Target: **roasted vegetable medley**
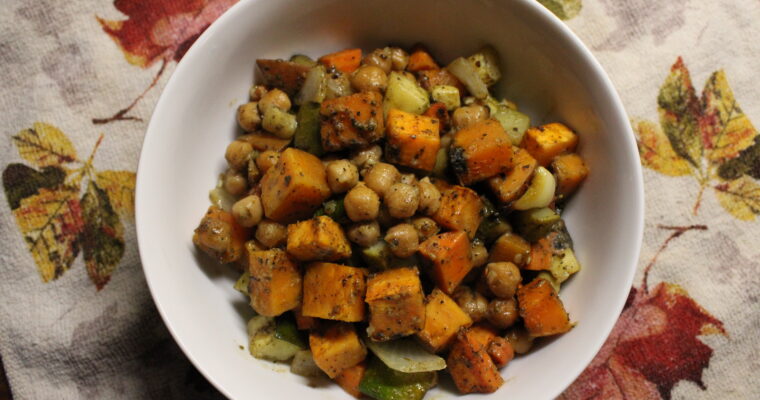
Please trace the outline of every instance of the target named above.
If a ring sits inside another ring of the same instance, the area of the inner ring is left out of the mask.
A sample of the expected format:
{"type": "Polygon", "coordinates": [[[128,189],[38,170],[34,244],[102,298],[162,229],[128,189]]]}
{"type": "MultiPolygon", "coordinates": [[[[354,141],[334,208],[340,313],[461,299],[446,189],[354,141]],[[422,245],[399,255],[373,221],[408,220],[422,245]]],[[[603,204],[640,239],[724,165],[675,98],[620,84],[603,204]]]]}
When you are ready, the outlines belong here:
{"type": "Polygon", "coordinates": [[[311,377],[328,376],[351,394],[383,400],[421,399],[437,382],[437,371],[446,370],[462,393],[496,391],[504,382],[499,369],[529,350],[534,339],[566,332],[573,326],[558,294],[564,281],[580,269],[560,210],[590,172],[576,151],[578,136],[561,122],[534,126],[512,101],[494,98],[488,88],[501,79],[498,54],[490,46],[443,66],[421,45],[409,50],[387,46],[364,55],[360,49],[348,49],[314,59],[299,54],[288,60],[257,60],[260,81],[250,89],[250,101],[237,108],[237,120],[243,132],[226,149],[227,168],[192,239],[198,249],[243,272],[234,287],[249,298],[256,316],[248,322],[250,354],[261,359],[290,363],[293,373],[311,377]]]}

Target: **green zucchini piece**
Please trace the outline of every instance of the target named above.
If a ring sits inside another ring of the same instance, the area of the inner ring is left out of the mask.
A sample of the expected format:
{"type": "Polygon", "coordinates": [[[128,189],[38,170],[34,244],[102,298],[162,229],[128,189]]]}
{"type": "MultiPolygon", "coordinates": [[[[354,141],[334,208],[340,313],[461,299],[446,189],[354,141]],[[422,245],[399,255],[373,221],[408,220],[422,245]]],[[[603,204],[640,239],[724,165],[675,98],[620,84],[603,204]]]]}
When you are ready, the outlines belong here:
{"type": "Polygon", "coordinates": [[[298,350],[302,350],[299,346],[284,340],[279,339],[275,337],[276,323],[274,318],[257,315],[252,318],[248,323],[249,345],[249,351],[251,355],[257,358],[273,361],[286,361],[292,358],[298,350]]]}
{"type": "Polygon", "coordinates": [[[248,271],[245,272],[243,272],[234,285],[234,289],[247,296],[249,296],[249,290],[248,292],[250,276],[248,271]]]}
{"type": "Polygon", "coordinates": [[[303,349],[308,347],[302,333],[298,330],[294,319],[290,313],[286,313],[276,318],[276,325],[274,335],[275,338],[291,343],[303,349]]]}
{"type": "Polygon", "coordinates": [[[362,250],[362,256],[368,268],[372,270],[384,270],[391,267],[392,258],[392,254],[388,245],[384,240],[379,240],[378,242],[362,250]]]}
{"type": "Polygon", "coordinates": [[[361,392],[377,400],[421,400],[429,389],[433,387],[437,384],[437,374],[435,371],[414,373],[405,373],[393,370],[388,367],[381,361],[374,356],[369,363],[368,367],[360,383],[359,388],[361,392]]]}
{"type": "Polygon", "coordinates": [[[306,151],[319,157],[323,155],[324,151],[321,144],[320,127],[321,122],[319,112],[320,108],[320,104],[310,102],[302,105],[299,109],[296,117],[297,121],[297,127],[294,136],[294,146],[299,149],[306,151]]]}

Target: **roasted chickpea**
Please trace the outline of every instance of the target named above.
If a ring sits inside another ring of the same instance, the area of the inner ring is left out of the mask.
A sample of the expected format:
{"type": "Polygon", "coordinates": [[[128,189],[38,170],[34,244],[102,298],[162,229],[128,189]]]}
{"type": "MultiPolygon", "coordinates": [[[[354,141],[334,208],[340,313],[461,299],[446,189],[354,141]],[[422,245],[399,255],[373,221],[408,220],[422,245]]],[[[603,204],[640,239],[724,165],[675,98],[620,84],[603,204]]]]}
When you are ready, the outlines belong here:
{"type": "Polygon", "coordinates": [[[375,165],[369,170],[364,178],[364,181],[369,188],[373,190],[382,198],[392,185],[396,182],[399,177],[399,172],[393,165],[380,162],[375,165]]]}
{"type": "Polygon", "coordinates": [[[477,268],[487,263],[488,257],[488,252],[486,247],[481,240],[477,239],[471,242],[470,257],[472,264],[473,268],[477,268]]]}
{"type": "Polygon", "coordinates": [[[351,220],[356,222],[373,220],[377,218],[380,206],[380,200],[377,193],[363,184],[359,184],[350,190],[346,195],[344,199],[344,207],[347,215],[351,220]]]}
{"type": "Polygon", "coordinates": [[[389,48],[391,62],[393,70],[398,71],[402,71],[406,69],[409,60],[409,56],[407,52],[400,48],[396,47],[389,48]]]}
{"type": "Polygon", "coordinates": [[[263,96],[268,91],[266,87],[262,85],[253,85],[249,90],[249,94],[251,102],[252,101],[259,101],[263,96]]]}
{"type": "Polygon", "coordinates": [[[268,150],[259,154],[259,155],[256,159],[256,165],[261,172],[262,175],[266,173],[269,169],[278,163],[280,155],[278,152],[272,150],[268,150]]]}
{"type": "Polygon", "coordinates": [[[266,114],[267,110],[271,108],[277,108],[282,111],[286,111],[290,110],[291,106],[291,101],[286,93],[279,89],[272,89],[264,94],[261,98],[258,103],[259,110],[262,114],[266,114]]]}
{"type": "Polygon", "coordinates": [[[223,185],[225,190],[229,193],[234,196],[240,196],[244,194],[248,189],[247,184],[247,180],[245,176],[241,173],[232,169],[228,169],[225,173],[223,179],[223,185]]]}
{"type": "Polygon", "coordinates": [[[473,322],[478,322],[486,317],[488,306],[488,301],[484,296],[467,286],[459,286],[452,295],[453,298],[463,311],[469,315],[473,322]]]}
{"type": "Polygon", "coordinates": [[[284,243],[287,237],[287,228],[283,225],[269,219],[265,219],[260,221],[256,230],[255,237],[260,243],[268,248],[272,248],[284,243]]]}
{"type": "Polygon", "coordinates": [[[328,185],[333,193],[343,193],[354,187],[358,182],[359,178],[359,174],[356,166],[349,162],[348,160],[343,159],[329,162],[326,167],[326,176],[328,185]]]}
{"type": "Polygon", "coordinates": [[[370,222],[357,223],[348,228],[347,235],[349,240],[363,247],[368,247],[377,242],[380,236],[380,227],[377,221],[372,221],[370,222]]]}
{"type": "Polygon", "coordinates": [[[240,127],[247,132],[252,132],[259,128],[262,121],[262,117],[259,111],[257,102],[249,102],[238,107],[237,112],[237,120],[240,127]]]}
{"type": "Polygon", "coordinates": [[[249,143],[243,141],[235,140],[228,145],[225,153],[225,157],[230,167],[236,170],[241,170],[247,167],[253,148],[249,143]]]}
{"type": "Polygon", "coordinates": [[[297,126],[296,116],[287,112],[281,110],[275,107],[270,107],[264,114],[262,123],[262,127],[267,131],[282,139],[291,139],[295,133],[297,126]]]}
{"type": "Polygon", "coordinates": [[[473,105],[461,107],[455,110],[452,116],[453,125],[458,131],[468,126],[478,122],[485,121],[489,116],[488,109],[482,105],[473,104],[473,105]]]}
{"type": "Polygon", "coordinates": [[[500,329],[506,329],[514,324],[518,317],[518,313],[517,304],[514,298],[508,299],[494,299],[488,304],[486,317],[490,323],[500,329]]]}
{"type": "Polygon", "coordinates": [[[382,148],[378,145],[374,145],[356,150],[352,155],[350,161],[360,169],[364,170],[365,169],[370,170],[368,169],[372,167],[379,162],[382,156],[382,148]]]}
{"type": "Polygon", "coordinates": [[[520,354],[524,354],[528,352],[531,348],[533,343],[533,338],[527,331],[523,326],[515,326],[506,332],[505,338],[512,346],[515,353],[520,354]]]}
{"type": "Polygon", "coordinates": [[[415,214],[419,205],[419,189],[415,186],[403,183],[395,183],[390,187],[386,193],[384,200],[390,215],[395,218],[409,218],[415,214]]]}
{"type": "Polygon", "coordinates": [[[418,183],[417,177],[412,173],[409,173],[405,174],[401,174],[399,179],[399,183],[410,184],[408,185],[416,186],[418,183]]]}
{"type": "Polygon", "coordinates": [[[424,241],[434,235],[438,233],[440,229],[437,223],[432,219],[428,217],[416,217],[411,220],[411,224],[413,225],[417,232],[419,237],[420,242],[424,241]]]}
{"type": "Polygon", "coordinates": [[[388,78],[385,72],[379,67],[371,65],[365,65],[360,67],[352,73],[350,80],[351,84],[356,91],[361,92],[375,91],[378,92],[384,92],[388,84],[388,78]]]}
{"type": "Polygon", "coordinates": [[[432,215],[436,213],[440,207],[441,201],[441,194],[437,187],[430,182],[429,178],[426,177],[418,182],[419,198],[419,211],[427,215],[432,215]]]}
{"type": "Polygon", "coordinates": [[[489,290],[497,297],[502,298],[511,298],[516,294],[517,287],[522,280],[519,268],[514,264],[510,262],[499,262],[495,263],[489,263],[486,267],[484,277],[489,290]]]}
{"type": "Polygon", "coordinates": [[[403,223],[392,227],[388,230],[384,239],[388,244],[392,253],[399,258],[404,258],[412,256],[417,250],[419,246],[419,239],[418,234],[414,227],[410,224],[403,223]]]}
{"type": "Polygon", "coordinates": [[[363,58],[363,65],[379,67],[383,72],[387,74],[391,71],[392,65],[391,52],[387,48],[383,49],[376,49],[363,58]]]}
{"type": "Polygon", "coordinates": [[[260,197],[257,195],[249,195],[236,202],[232,207],[232,214],[238,224],[244,227],[251,227],[257,225],[262,220],[263,214],[263,210],[260,197]]]}

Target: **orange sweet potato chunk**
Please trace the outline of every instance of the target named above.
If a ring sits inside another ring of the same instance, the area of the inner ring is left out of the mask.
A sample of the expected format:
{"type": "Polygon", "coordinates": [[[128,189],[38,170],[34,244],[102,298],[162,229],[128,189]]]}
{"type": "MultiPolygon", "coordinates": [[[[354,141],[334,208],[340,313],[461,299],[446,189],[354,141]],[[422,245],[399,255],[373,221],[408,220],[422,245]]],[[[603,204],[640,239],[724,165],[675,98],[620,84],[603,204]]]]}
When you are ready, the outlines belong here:
{"type": "Polygon", "coordinates": [[[366,358],[367,352],[365,347],[359,338],[352,324],[340,322],[330,322],[320,329],[310,332],[309,339],[310,348],[312,352],[314,360],[318,367],[327,374],[330,378],[334,378],[341,374],[345,370],[358,364],[366,358]]]}
{"type": "Polygon", "coordinates": [[[504,382],[497,368],[487,350],[488,344],[484,344],[472,334],[471,328],[464,328],[458,334],[449,354],[447,361],[448,369],[460,393],[491,393],[497,390],[504,382]]]}
{"type": "Polygon", "coordinates": [[[421,243],[418,250],[421,255],[431,263],[431,274],[436,285],[445,293],[451,295],[462,280],[472,268],[472,264],[470,258],[470,242],[466,233],[462,231],[456,231],[454,232],[447,232],[433,236],[421,243]]]}
{"type": "Polygon", "coordinates": [[[453,185],[446,189],[439,188],[441,191],[441,204],[438,210],[432,217],[438,224],[451,230],[461,230],[466,232],[470,239],[474,238],[482,219],[481,211],[483,204],[476,192],[471,189],[457,185],[453,185]]]}
{"type": "Polygon", "coordinates": [[[249,285],[250,302],[254,310],[261,315],[273,317],[295,308],[301,303],[302,291],[302,281],[300,269],[288,256],[285,252],[279,249],[273,249],[262,251],[254,251],[249,254],[249,272],[250,276],[249,285]]]}
{"type": "Polygon", "coordinates": [[[378,141],[384,137],[384,122],[382,108],[383,97],[379,92],[369,91],[323,101],[320,108],[320,114],[322,118],[320,132],[323,148],[327,151],[336,151],[347,148],[362,147],[378,141]]]}
{"type": "Polygon", "coordinates": [[[287,252],[300,261],[333,261],[349,257],[351,254],[351,247],[340,225],[331,218],[327,216],[318,216],[318,217],[292,224],[288,226],[287,247],[287,252]]]}
{"type": "Polygon", "coordinates": [[[281,153],[279,161],[274,167],[269,168],[261,180],[261,196],[265,215],[269,218],[278,222],[286,223],[301,219],[310,217],[331,194],[330,190],[327,184],[325,170],[319,158],[309,153],[293,148],[287,148],[281,153]]]}
{"type": "Polygon", "coordinates": [[[427,70],[436,70],[440,68],[428,51],[421,46],[419,46],[410,54],[409,61],[407,66],[407,70],[413,72],[427,70]]]}
{"type": "Polygon", "coordinates": [[[198,227],[194,230],[193,242],[199,249],[213,257],[222,263],[230,263],[240,260],[244,253],[244,246],[248,236],[248,230],[237,224],[232,214],[221,209],[215,206],[210,206],[201,221],[198,227]]]}
{"type": "Polygon", "coordinates": [[[589,174],[589,170],[584,161],[577,153],[570,153],[557,156],[553,160],[551,165],[557,179],[557,194],[566,197],[571,195],[586,178],[589,174]]]}
{"type": "Polygon", "coordinates": [[[429,91],[435,86],[444,85],[456,87],[463,98],[466,91],[464,85],[454,75],[444,68],[442,69],[435,69],[420,71],[418,73],[419,79],[418,79],[422,87],[429,91]]]}
{"type": "Polygon", "coordinates": [[[451,117],[449,113],[445,104],[441,102],[437,102],[430,105],[430,107],[422,114],[425,116],[437,119],[439,123],[439,137],[441,133],[448,132],[451,127],[451,117]]]}
{"type": "Polygon", "coordinates": [[[417,337],[422,344],[430,351],[436,353],[443,351],[450,345],[460,328],[470,326],[472,322],[471,318],[461,309],[457,303],[441,290],[436,288],[427,297],[425,301],[425,322],[424,327],[421,331],[417,333],[417,337]]]}
{"type": "Polygon", "coordinates": [[[366,362],[362,361],[354,366],[345,369],[338,375],[334,379],[337,384],[348,393],[356,398],[361,398],[362,396],[359,387],[367,368],[366,362]]]}
{"type": "Polygon", "coordinates": [[[490,178],[498,174],[506,173],[513,166],[512,155],[513,157],[512,145],[509,137],[499,122],[493,119],[489,119],[468,126],[456,132],[454,136],[450,151],[450,162],[454,171],[463,185],[467,185],[490,178]]]}
{"type": "Polygon", "coordinates": [[[304,279],[302,312],[303,316],[351,322],[363,321],[365,317],[365,308],[366,280],[367,270],[363,268],[358,268],[332,263],[320,262],[311,264],[307,267],[304,279]]]}
{"type": "Polygon", "coordinates": [[[247,142],[256,150],[262,152],[270,150],[279,152],[286,148],[290,143],[292,139],[285,139],[274,136],[274,135],[262,132],[254,132],[238,136],[236,140],[247,142]]]}
{"type": "Polygon", "coordinates": [[[386,341],[413,334],[421,330],[424,326],[425,316],[424,295],[417,268],[399,268],[388,270],[372,275],[367,283],[367,293],[366,300],[370,308],[370,320],[367,332],[371,339],[377,341],[386,341]]]}
{"type": "Polygon", "coordinates": [[[417,169],[429,171],[433,169],[440,144],[439,129],[439,123],[437,119],[426,116],[413,114],[392,108],[387,115],[387,141],[385,154],[388,160],[397,164],[417,169]]]}
{"type": "Polygon", "coordinates": [[[538,163],[525,149],[515,148],[512,160],[513,164],[512,168],[505,174],[501,174],[493,177],[488,180],[488,184],[495,195],[502,203],[508,204],[517,199],[524,193],[528,186],[531,178],[538,163]]]}
{"type": "Polygon", "coordinates": [[[290,96],[297,94],[305,80],[306,74],[309,70],[308,66],[301,65],[290,61],[266,59],[257,59],[256,62],[262,74],[262,83],[267,86],[278,88],[285,92],[290,96]]]}
{"type": "Polygon", "coordinates": [[[358,48],[352,48],[325,55],[319,58],[319,62],[329,67],[333,67],[342,72],[347,73],[351,73],[359,67],[362,59],[362,51],[358,48]]]}
{"type": "Polygon", "coordinates": [[[553,335],[563,333],[569,331],[572,326],[567,313],[562,302],[552,286],[548,281],[540,278],[536,278],[527,285],[522,285],[518,288],[517,295],[520,316],[523,318],[525,327],[531,336],[537,337],[553,335]]]}
{"type": "Polygon", "coordinates": [[[553,158],[561,153],[574,151],[578,142],[578,138],[576,134],[566,126],[560,123],[552,123],[541,126],[530,128],[526,131],[520,146],[526,150],[537,160],[538,164],[545,167],[549,165],[553,158]]]}

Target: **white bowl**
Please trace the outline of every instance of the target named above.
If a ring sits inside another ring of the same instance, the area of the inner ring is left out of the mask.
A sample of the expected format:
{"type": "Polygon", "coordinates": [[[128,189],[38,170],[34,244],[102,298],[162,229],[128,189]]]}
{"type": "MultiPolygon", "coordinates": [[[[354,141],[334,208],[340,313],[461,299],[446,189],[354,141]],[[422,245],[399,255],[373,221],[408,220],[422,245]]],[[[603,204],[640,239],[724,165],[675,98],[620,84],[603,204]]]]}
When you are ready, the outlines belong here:
{"type": "MultiPolygon", "coordinates": [[[[643,189],[638,153],[626,114],[612,84],[590,52],[564,24],[533,0],[493,1],[390,0],[356,1],[346,0],[278,1],[246,0],[232,7],[197,40],[174,72],[153,113],[142,150],[137,181],[136,220],[140,252],[148,284],[165,323],[190,360],[223,393],[232,398],[350,398],[336,385],[315,388],[307,386],[305,379],[287,372],[287,367],[253,359],[246,351],[246,320],[250,315],[248,304],[232,287],[236,274],[197,255],[191,241],[192,232],[209,204],[208,193],[224,168],[223,150],[235,135],[235,105],[246,101],[256,58],[286,58],[296,52],[316,56],[348,47],[377,48],[391,42],[407,46],[421,41],[443,62],[472,52],[489,42],[502,54],[504,77],[497,90],[529,113],[533,123],[558,120],[567,123],[581,135],[581,152],[593,172],[564,213],[584,269],[563,287],[561,297],[578,326],[504,368],[505,385],[494,394],[477,398],[548,399],[557,396],[576,378],[600,348],[621,311],[631,285],[640,248],[643,220],[643,189]]],[[[450,385],[433,391],[458,398],[450,385]]]]}

